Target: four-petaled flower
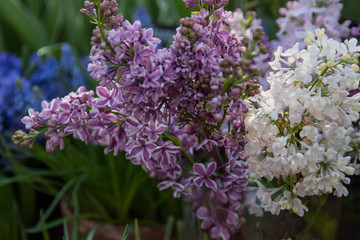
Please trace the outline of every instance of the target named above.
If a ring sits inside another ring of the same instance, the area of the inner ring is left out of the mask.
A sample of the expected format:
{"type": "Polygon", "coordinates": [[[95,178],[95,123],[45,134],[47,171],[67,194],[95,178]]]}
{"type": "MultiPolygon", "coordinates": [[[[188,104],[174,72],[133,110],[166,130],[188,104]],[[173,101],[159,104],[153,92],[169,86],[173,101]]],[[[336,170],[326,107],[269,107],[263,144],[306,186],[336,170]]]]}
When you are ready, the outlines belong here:
{"type": "Polygon", "coordinates": [[[196,184],[199,188],[200,187],[205,183],[206,186],[214,191],[217,191],[217,185],[215,181],[209,178],[214,174],[217,166],[216,162],[210,162],[205,165],[201,163],[195,163],[193,166],[193,167],[195,174],[199,175],[199,177],[195,177],[194,180],[195,186],[196,184]]]}

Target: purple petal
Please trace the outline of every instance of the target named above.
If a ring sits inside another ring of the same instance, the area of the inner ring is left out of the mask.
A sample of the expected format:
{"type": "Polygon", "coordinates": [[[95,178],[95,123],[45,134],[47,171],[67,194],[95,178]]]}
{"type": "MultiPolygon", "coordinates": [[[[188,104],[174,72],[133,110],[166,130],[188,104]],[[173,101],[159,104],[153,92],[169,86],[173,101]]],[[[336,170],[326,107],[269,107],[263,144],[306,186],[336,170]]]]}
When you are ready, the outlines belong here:
{"type": "Polygon", "coordinates": [[[162,191],[163,190],[168,188],[172,186],[174,183],[173,181],[164,181],[162,182],[157,185],[158,189],[162,191]]]}
{"type": "Polygon", "coordinates": [[[148,161],[150,159],[151,155],[148,149],[146,148],[144,148],[143,151],[143,156],[142,154],[144,161],[148,161]]]}
{"type": "Polygon", "coordinates": [[[147,148],[151,150],[155,150],[153,149],[157,148],[157,145],[156,145],[152,143],[148,143],[146,144],[146,148],[147,148]]]}
{"type": "Polygon", "coordinates": [[[238,221],[239,219],[238,215],[231,211],[229,211],[228,214],[226,221],[230,224],[234,226],[237,226],[238,225],[238,221]]]}
{"type": "Polygon", "coordinates": [[[208,177],[212,175],[213,175],[214,171],[215,172],[217,165],[217,163],[215,162],[211,162],[207,164],[206,176],[208,177]]]}
{"type": "Polygon", "coordinates": [[[200,207],[196,212],[196,216],[200,219],[205,219],[209,217],[209,213],[207,208],[203,207],[200,207]]]}
{"type": "Polygon", "coordinates": [[[204,164],[199,163],[195,163],[193,166],[194,172],[199,175],[202,176],[206,176],[206,169],[204,164]]]}
{"type": "Polygon", "coordinates": [[[131,155],[138,155],[143,149],[143,147],[142,146],[138,146],[131,149],[131,155]]]}
{"type": "Polygon", "coordinates": [[[100,96],[105,98],[109,98],[110,96],[106,88],[102,87],[97,87],[96,90],[97,95],[100,97],[100,96]]]}
{"type": "Polygon", "coordinates": [[[140,125],[137,119],[133,118],[134,117],[130,117],[126,119],[126,122],[131,125],[135,127],[139,126],[140,125]]]}
{"type": "Polygon", "coordinates": [[[216,191],[216,196],[217,198],[220,202],[225,204],[226,202],[227,204],[228,198],[227,200],[227,195],[222,191],[218,191],[217,193],[216,191]]]}
{"type": "Polygon", "coordinates": [[[205,179],[205,184],[206,186],[214,191],[217,191],[217,186],[215,181],[211,179],[207,179],[209,178],[205,179]]]}
{"type": "Polygon", "coordinates": [[[221,225],[217,225],[211,229],[211,238],[214,239],[218,239],[216,238],[220,237],[221,225]]]}
{"type": "Polygon", "coordinates": [[[67,112],[69,112],[71,110],[71,106],[70,103],[66,102],[62,102],[60,105],[61,110],[63,110],[67,112]]]}
{"type": "Polygon", "coordinates": [[[80,139],[81,141],[86,142],[87,138],[87,134],[85,130],[81,128],[78,128],[76,133],[80,139]]]}
{"type": "Polygon", "coordinates": [[[33,123],[32,119],[30,118],[32,117],[26,116],[22,118],[21,121],[24,125],[25,124],[33,123]]]}
{"type": "Polygon", "coordinates": [[[70,120],[70,114],[68,113],[61,113],[59,116],[59,120],[61,124],[65,124],[69,122],[70,120]]]}
{"type": "Polygon", "coordinates": [[[202,177],[196,177],[194,180],[195,185],[199,187],[201,187],[204,181],[204,178],[202,177]]]}

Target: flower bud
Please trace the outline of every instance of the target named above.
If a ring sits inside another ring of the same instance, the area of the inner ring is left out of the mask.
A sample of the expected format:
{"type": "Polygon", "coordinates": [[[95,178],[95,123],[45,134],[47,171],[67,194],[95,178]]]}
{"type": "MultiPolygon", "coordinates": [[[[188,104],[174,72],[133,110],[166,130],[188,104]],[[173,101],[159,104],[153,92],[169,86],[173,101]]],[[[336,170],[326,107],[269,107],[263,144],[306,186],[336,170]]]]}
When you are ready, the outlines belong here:
{"type": "Polygon", "coordinates": [[[323,28],[319,29],[318,29],[314,32],[316,32],[316,36],[319,37],[323,37],[325,34],[325,29],[323,28]]]}
{"type": "Polygon", "coordinates": [[[307,35],[306,35],[308,39],[312,40],[310,41],[314,40],[315,36],[312,32],[307,32],[307,35]]]}
{"type": "Polygon", "coordinates": [[[358,65],[354,64],[353,65],[352,63],[351,68],[354,72],[358,72],[360,69],[358,65]]]}

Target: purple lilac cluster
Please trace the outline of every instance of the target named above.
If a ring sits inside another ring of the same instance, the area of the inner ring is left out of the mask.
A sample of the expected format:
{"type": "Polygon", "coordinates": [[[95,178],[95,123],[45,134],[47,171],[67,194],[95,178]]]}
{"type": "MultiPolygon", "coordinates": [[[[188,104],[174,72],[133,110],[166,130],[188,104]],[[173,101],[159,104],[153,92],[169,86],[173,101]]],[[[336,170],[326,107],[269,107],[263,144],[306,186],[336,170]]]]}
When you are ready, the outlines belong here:
{"type": "Polygon", "coordinates": [[[256,17],[256,13],[252,11],[249,11],[244,14],[241,9],[236,9],[233,13],[234,22],[231,26],[231,32],[242,38],[242,43],[246,48],[245,57],[241,59],[242,69],[248,69],[257,77],[259,82],[263,89],[269,89],[269,84],[266,80],[267,69],[269,68],[268,62],[270,61],[272,56],[269,51],[271,45],[266,35],[264,34],[262,26],[262,20],[256,17]]]}
{"type": "MultiPolygon", "coordinates": [[[[245,131],[244,116],[249,109],[243,100],[257,93],[259,87],[254,72],[256,68],[242,68],[242,62],[246,50],[237,34],[230,34],[230,26],[233,22],[232,13],[222,9],[228,1],[196,1],[202,8],[199,12],[181,20],[170,49],[156,49],[161,40],[154,37],[152,29],[141,28],[140,20],[132,24],[120,15],[112,15],[117,8],[116,1],[104,0],[91,3],[86,0],[82,13],[90,17],[91,21],[98,24],[91,41],[92,46],[88,68],[93,79],[100,83],[95,93],[82,87],[64,97],[42,102],[42,112],[29,109],[29,115],[22,120],[29,132],[18,131],[13,137],[14,142],[24,146],[31,145],[36,136],[43,133],[47,139],[46,148],[49,152],[53,152],[57,146],[64,148],[64,137],[70,135],[86,143],[92,142],[104,146],[106,155],[111,152],[115,155],[125,150],[127,158],[133,163],[140,166],[153,177],[160,179],[159,189],[173,188],[175,198],[184,195],[191,199],[196,216],[202,221],[202,228],[209,231],[213,239],[219,238],[227,239],[238,230],[243,222],[242,216],[245,207],[241,202],[246,193],[247,183],[247,169],[243,161],[243,148],[246,143],[244,136],[245,131]]],[[[184,1],[188,6],[195,1],[184,1]]]]}

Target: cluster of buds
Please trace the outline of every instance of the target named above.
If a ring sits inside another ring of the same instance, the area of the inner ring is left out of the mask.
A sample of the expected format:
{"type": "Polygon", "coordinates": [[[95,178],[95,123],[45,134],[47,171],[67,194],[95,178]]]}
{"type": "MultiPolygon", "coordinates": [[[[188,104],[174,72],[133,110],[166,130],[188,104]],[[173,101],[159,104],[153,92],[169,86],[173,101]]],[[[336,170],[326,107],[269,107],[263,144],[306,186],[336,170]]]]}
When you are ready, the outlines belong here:
{"type": "Polygon", "coordinates": [[[28,134],[21,130],[17,130],[13,136],[12,135],[12,140],[15,144],[19,145],[24,148],[32,148],[35,142],[36,137],[32,136],[34,135],[33,132],[31,132],[28,134]]]}
{"type": "Polygon", "coordinates": [[[197,8],[195,7],[204,8],[210,10],[215,10],[226,6],[229,2],[229,0],[183,0],[183,1],[185,4],[186,8],[197,8]]]}

